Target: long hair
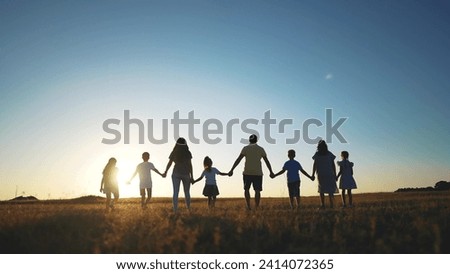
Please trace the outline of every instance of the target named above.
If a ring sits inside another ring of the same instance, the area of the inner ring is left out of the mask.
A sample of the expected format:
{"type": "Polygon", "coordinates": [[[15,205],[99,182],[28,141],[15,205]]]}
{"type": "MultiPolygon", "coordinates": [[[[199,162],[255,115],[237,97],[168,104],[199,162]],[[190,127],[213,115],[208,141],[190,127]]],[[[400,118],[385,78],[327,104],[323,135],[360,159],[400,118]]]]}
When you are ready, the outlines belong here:
{"type": "Polygon", "coordinates": [[[173,149],[173,154],[175,162],[176,161],[182,161],[188,159],[189,159],[189,148],[184,138],[180,137],[181,138],[178,138],[176,143],[173,149]]]}
{"type": "Polygon", "coordinates": [[[114,157],[110,158],[103,171],[103,175],[108,175],[115,166],[117,161],[114,157]]]}
{"type": "Polygon", "coordinates": [[[207,155],[204,159],[203,164],[205,168],[205,170],[208,170],[206,171],[211,172],[212,164],[213,163],[211,159],[211,157],[210,159],[207,155]]]}
{"type": "Polygon", "coordinates": [[[326,155],[328,152],[328,147],[325,141],[324,140],[320,140],[317,146],[317,153],[320,155],[326,155]]]}

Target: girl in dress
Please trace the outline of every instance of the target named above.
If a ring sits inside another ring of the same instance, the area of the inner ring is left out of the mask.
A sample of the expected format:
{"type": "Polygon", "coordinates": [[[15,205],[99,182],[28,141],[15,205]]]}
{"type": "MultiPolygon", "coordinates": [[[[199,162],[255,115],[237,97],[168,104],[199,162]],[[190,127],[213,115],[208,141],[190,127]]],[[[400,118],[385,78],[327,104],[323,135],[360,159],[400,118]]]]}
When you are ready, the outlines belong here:
{"type": "Polygon", "coordinates": [[[336,169],[334,161],[335,157],[332,153],[328,151],[328,147],[324,140],[318,142],[317,151],[313,157],[314,162],[313,166],[312,177],[314,178],[315,173],[317,172],[318,184],[318,192],[320,193],[321,209],[325,207],[325,194],[327,193],[329,196],[330,207],[333,208],[334,200],[334,193],[338,193],[338,189],[336,183],[336,169]]]}
{"type": "Polygon", "coordinates": [[[192,184],[193,184],[201,180],[205,177],[206,177],[205,184],[203,191],[203,195],[207,197],[208,197],[208,208],[211,209],[215,207],[215,204],[216,198],[219,194],[219,192],[216,181],[216,175],[226,176],[229,174],[220,172],[217,168],[213,167],[212,166],[212,160],[207,155],[204,159],[203,163],[204,167],[204,170],[201,175],[198,179],[192,182],[192,184]]]}
{"type": "Polygon", "coordinates": [[[353,177],[353,168],[354,164],[348,160],[350,154],[346,151],[342,151],[341,154],[342,161],[338,161],[337,163],[340,168],[340,170],[336,178],[336,182],[340,178],[339,184],[339,188],[342,189],[342,199],[343,207],[346,207],[346,199],[345,195],[346,189],[348,196],[349,207],[353,207],[352,194],[352,189],[357,189],[356,183],[353,177]]]}
{"type": "Polygon", "coordinates": [[[119,193],[117,177],[118,169],[116,166],[116,162],[117,162],[115,158],[110,158],[103,171],[103,177],[101,183],[100,192],[105,193],[107,198],[106,201],[106,210],[109,210],[109,208],[114,209],[114,203],[118,203],[117,202],[119,198],[119,193]],[[112,193],[114,196],[114,200],[111,200],[112,193]]]}

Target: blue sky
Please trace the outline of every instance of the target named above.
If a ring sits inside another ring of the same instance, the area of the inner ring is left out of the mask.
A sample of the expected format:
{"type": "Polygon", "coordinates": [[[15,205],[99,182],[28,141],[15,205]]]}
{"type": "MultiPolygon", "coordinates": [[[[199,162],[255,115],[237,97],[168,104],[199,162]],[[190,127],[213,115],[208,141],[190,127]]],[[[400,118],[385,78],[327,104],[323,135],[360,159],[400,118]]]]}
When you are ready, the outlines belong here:
{"type": "MultiPolygon", "coordinates": [[[[123,110],[128,109],[134,119],[171,119],[178,109],[183,118],[193,109],[198,119],[217,118],[225,123],[231,119],[261,118],[268,109],[276,119],[292,118],[299,126],[307,118],[325,119],[325,109],[332,108],[335,122],[339,117],[349,117],[340,130],[349,143],[343,145],[334,138],[329,147],[335,155],[346,149],[355,163],[355,175],[360,192],[392,191],[400,187],[429,186],[440,180],[449,180],[450,86],[448,74],[450,70],[450,3],[445,1],[0,1],[0,162],[0,199],[9,199],[17,192],[44,198],[70,197],[98,193],[101,171],[109,157],[116,156],[123,180],[130,176],[143,151],[151,151],[151,159],[159,169],[163,169],[173,144],[156,145],[149,143],[139,145],[136,138],[131,144],[104,145],[100,140],[109,137],[102,129],[103,121],[110,118],[123,119],[123,110]]],[[[232,144],[192,145],[195,173],[200,175],[203,156],[210,155],[218,169],[228,171],[243,146],[236,141],[232,144]]],[[[296,148],[299,161],[310,173],[315,146],[302,141],[295,145],[284,145],[282,136],[276,135],[277,145],[262,142],[276,171],[282,166],[288,149],[296,148]]],[[[219,179],[222,196],[242,196],[240,175],[219,179]]],[[[272,180],[266,177],[264,196],[287,196],[287,190],[282,177],[272,180]]],[[[171,196],[171,182],[155,176],[155,196],[171,196]]],[[[302,195],[316,195],[317,184],[303,177],[302,195]]],[[[137,182],[130,186],[120,186],[124,196],[138,196],[137,182]]],[[[193,186],[192,195],[201,196],[201,187],[193,186]]],[[[241,132],[233,132],[233,140],[246,136],[241,132]]],[[[324,135],[324,128],[317,128],[312,134],[324,135]]],[[[195,133],[202,134],[200,126],[195,133]]]]}

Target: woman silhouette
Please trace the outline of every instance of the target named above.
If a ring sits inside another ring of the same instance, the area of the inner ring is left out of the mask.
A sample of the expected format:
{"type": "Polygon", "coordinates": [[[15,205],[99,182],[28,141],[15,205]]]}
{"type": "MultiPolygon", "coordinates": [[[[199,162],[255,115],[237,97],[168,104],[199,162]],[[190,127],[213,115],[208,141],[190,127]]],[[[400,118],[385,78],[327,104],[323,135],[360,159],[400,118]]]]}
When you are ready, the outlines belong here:
{"type": "Polygon", "coordinates": [[[328,193],[329,196],[330,206],[332,209],[334,202],[334,193],[338,193],[338,189],[336,183],[336,168],[334,163],[335,155],[328,151],[327,143],[323,140],[320,140],[317,146],[317,151],[313,157],[312,157],[314,161],[312,175],[313,177],[317,170],[318,184],[318,191],[320,194],[321,208],[325,208],[325,193],[328,193]]]}
{"type": "Polygon", "coordinates": [[[174,148],[169,157],[169,161],[163,176],[164,177],[166,176],[169,169],[173,163],[175,163],[172,175],[173,191],[173,209],[176,213],[178,209],[178,198],[180,187],[182,181],[183,185],[186,206],[189,211],[190,207],[190,189],[191,181],[193,181],[192,162],[192,155],[184,138],[178,138],[174,148]]]}

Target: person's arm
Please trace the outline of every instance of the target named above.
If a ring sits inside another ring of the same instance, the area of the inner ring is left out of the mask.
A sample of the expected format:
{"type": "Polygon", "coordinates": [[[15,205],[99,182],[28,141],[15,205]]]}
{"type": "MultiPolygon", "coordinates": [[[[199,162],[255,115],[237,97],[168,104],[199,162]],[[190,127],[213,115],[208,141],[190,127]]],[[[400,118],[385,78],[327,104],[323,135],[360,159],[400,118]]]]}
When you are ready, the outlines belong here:
{"type": "Polygon", "coordinates": [[[157,168],[156,170],[155,166],[152,170],[158,174],[163,177],[165,177],[164,174],[159,172],[157,168]]]}
{"type": "Polygon", "coordinates": [[[104,178],[102,178],[101,183],[100,192],[103,193],[104,187],[104,178]]]}
{"type": "Polygon", "coordinates": [[[314,161],[313,165],[312,176],[311,175],[313,182],[315,180],[316,166],[316,162],[314,161]]]}
{"type": "Polygon", "coordinates": [[[131,182],[138,172],[137,168],[131,177],[127,182],[127,184],[130,184],[131,182]]]}
{"type": "Polygon", "coordinates": [[[311,176],[302,168],[301,167],[300,172],[306,176],[311,180],[313,180],[313,176],[311,176]]]}
{"type": "Polygon", "coordinates": [[[174,160],[170,159],[166,167],[166,169],[164,173],[163,174],[164,179],[167,175],[167,173],[171,166],[173,162],[173,161],[174,160]]]}
{"type": "Polygon", "coordinates": [[[273,177],[274,175],[274,173],[273,173],[271,165],[267,157],[268,156],[263,156],[264,161],[266,165],[270,172],[270,177],[273,177]]]}
{"type": "Polygon", "coordinates": [[[195,180],[193,178],[193,172],[192,161],[193,160],[189,159],[189,164],[188,162],[189,169],[189,173],[190,179],[191,181],[195,180]]]}
{"type": "Polygon", "coordinates": [[[214,168],[214,170],[215,174],[223,176],[228,176],[228,173],[221,172],[216,168],[214,168]]]}
{"type": "Polygon", "coordinates": [[[334,176],[337,177],[336,174],[336,167],[334,161],[335,160],[332,160],[332,164],[334,176]]]}
{"type": "Polygon", "coordinates": [[[342,174],[342,167],[341,165],[339,172],[336,177],[336,182],[342,174]]]}
{"type": "Polygon", "coordinates": [[[282,170],[275,174],[274,175],[272,178],[274,178],[286,172],[286,169],[283,168],[282,170]]]}
{"type": "Polygon", "coordinates": [[[202,175],[197,179],[192,181],[192,184],[194,184],[199,181],[201,181],[204,177],[203,172],[202,175]]]}
{"type": "Polygon", "coordinates": [[[338,181],[338,180],[341,175],[341,171],[340,170],[336,177],[336,181],[338,181]]]}
{"type": "Polygon", "coordinates": [[[228,176],[232,176],[233,174],[234,169],[238,166],[241,160],[243,159],[244,155],[242,154],[240,154],[234,163],[229,173],[228,172],[228,176]]]}

